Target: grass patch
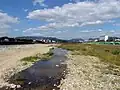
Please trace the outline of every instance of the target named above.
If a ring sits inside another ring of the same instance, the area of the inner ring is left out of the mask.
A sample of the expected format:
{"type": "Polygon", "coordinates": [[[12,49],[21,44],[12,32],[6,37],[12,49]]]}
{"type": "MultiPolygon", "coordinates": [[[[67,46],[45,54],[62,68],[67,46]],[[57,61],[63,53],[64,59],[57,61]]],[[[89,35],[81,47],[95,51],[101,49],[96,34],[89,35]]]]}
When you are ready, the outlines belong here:
{"type": "Polygon", "coordinates": [[[52,49],[50,49],[48,53],[42,54],[39,53],[33,56],[26,57],[20,60],[23,62],[23,65],[27,65],[29,63],[34,63],[40,60],[49,60],[53,55],[52,49]]]}
{"type": "Polygon", "coordinates": [[[41,59],[39,57],[35,56],[29,56],[31,57],[26,57],[22,59],[21,60],[21,61],[30,62],[34,62],[38,59],[41,59]]]}
{"type": "Polygon", "coordinates": [[[120,46],[110,45],[102,45],[88,44],[61,44],[61,45],[57,47],[65,49],[72,51],[72,54],[75,54],[80,55],[80,54],[84,55],[88,55],[95,56],[101,58],[102,61],[107,62],[120,66],[120,46]]]}

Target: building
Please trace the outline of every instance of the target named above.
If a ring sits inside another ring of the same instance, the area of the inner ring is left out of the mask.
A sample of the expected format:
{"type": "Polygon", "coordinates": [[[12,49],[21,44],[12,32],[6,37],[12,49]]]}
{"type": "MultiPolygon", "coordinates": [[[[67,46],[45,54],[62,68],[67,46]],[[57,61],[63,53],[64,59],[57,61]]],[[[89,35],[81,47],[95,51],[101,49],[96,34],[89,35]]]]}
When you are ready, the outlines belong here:
{"type": "Polygon", "coordinates": [[[120,43],[120,38],[115,39],[116,43],[118,40],[120,43]]]}
{"type": "Polygon", "coordinates": [[[104,36],[100,36],[99,41],[105,41],[105,42],[109,40],[109,36],[105,35],[104,36]]]}
{"type": "Polygon", "coordinates": [[[99,38],[90,38],[89,37],[88,42],[98,42],[99,40],[99,38]]]}
{"type": "Polygon", "coordinates": [[[108,42],[106,41],[111,42],[119,42],[120,40],[120,38],[118,37],[111,37],[106,35],[104,36],[100,36],[99,41],[103,41],[108,42]]]}

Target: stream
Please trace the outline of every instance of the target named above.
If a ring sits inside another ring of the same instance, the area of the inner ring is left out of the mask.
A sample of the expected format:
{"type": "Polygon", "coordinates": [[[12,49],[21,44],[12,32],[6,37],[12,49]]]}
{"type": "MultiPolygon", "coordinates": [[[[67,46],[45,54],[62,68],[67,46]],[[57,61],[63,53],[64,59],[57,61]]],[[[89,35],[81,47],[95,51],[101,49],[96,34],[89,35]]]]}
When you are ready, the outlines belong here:
{"type": "Polygon", "coordinates": [[[49,60],[42,60],[37,62],[32,66],[28,68],[27,69],[22,71],[17,74],[16,74],[13,76],[11,78],[9,82],[16,85],[20,85],[22,87],[17,87],[13,89],[9,88],[6,89],[5,87],[1,89],[0,90],[59,90],[59,88],[57,87],[60,83],[61,79],[64,79],[65,75],[67,72],[66,70],[67,66],[65,62],[67,59],[66,54],[67,56],[67,50],[66,50],[59,48],[54,48],[52,52],[54,53],[51,59],[49,60]]]}

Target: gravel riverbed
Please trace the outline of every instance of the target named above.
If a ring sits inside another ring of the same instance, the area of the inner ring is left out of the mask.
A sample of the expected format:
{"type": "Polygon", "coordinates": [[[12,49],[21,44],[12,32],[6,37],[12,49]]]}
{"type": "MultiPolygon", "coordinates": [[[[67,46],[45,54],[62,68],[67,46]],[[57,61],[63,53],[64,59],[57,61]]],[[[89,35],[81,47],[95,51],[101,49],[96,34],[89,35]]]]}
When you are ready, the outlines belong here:
{"type": "Polygon", "coordinates": [[[67,73],[66,78],[61,81],[60,90],[120,90],[120,67],[104,63],[99,60],[101,59],[92,56],[76,55],[69,55],[69,60],[67,61],[68,69],[68,75],[67,73]]]}

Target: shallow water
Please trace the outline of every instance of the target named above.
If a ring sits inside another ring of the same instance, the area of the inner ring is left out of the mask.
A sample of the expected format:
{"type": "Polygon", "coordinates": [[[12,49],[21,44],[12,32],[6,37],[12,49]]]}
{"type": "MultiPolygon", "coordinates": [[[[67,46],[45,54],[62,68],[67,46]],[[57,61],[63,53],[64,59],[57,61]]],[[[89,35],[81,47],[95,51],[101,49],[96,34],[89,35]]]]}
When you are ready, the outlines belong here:
{"type": "MultiPolygon", "coordinates": [[[[65,77],[66,71],[66,67],[67,67],[65,63],[65,60],[67,60],[66,53],[67,55],[67,51],[59,48],[57,48],[53,50],[54,55],[53,56],[50,60],[45,60],[36,62],[34,65],[27,69],[11,77],[10,83],[13,83],[17,85],[21,85],[21,88],[17,89],[17,88],[14,90],[51,90],[56,89],[54,90],[58,90],[60,89],[56,87],[60,84],[60,80],[65,77]]],[[[13,90],[9,88],[8,88],[7,90],[13,90]]]]}

